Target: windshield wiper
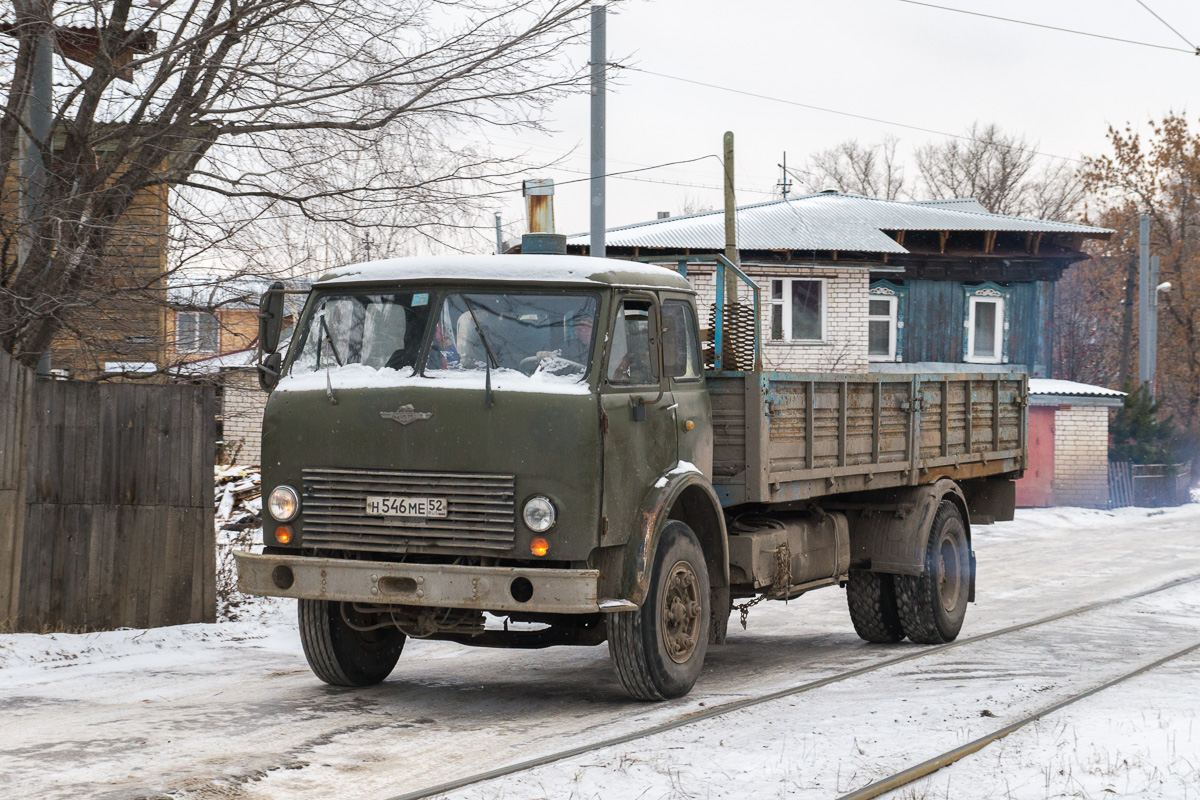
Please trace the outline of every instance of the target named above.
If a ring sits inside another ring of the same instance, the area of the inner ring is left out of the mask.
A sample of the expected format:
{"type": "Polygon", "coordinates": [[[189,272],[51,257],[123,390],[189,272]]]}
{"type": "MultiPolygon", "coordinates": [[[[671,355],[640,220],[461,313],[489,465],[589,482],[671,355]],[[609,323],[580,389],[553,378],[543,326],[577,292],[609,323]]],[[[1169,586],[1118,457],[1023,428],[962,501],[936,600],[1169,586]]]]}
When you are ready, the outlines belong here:
{"type": "Polygon", "coordinates": [[[479,322],[470,299],[466,295],[462,296],[473,321],[476,330],[485,349],[487,356],[485,363],[485,398],[487,407],[491,408],[493,404],[493,397],[491,381],[491,371],[493,364],[498,368],[499,364],[479,322]]]}
{"type": "MultiPolygon", "coordinates": [[[[320,321],[320,328],[324,338],[323,340],[328,342],[338,366],[343,366],[343,362],[338,351],[326,324],[325,318],[322,314],[320,321]]],[[[317,362],[319,368],[320,362],[320,348],[321,340],[318,341],[318,351],[317,362]]]]}

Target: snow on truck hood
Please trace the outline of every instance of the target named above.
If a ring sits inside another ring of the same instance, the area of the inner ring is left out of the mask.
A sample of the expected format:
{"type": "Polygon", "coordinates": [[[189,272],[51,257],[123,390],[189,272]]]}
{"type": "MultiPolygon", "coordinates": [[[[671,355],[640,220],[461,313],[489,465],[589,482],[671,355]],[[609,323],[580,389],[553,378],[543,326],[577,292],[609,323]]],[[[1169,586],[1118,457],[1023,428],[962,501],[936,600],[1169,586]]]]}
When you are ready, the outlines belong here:
{"type": "MultiPolygon", "coordinates": [[[[485,390],[485,371],[455,372],[429,369],[424,376],[415,374],[411,368],[400,369],[376,368],[359,364],[350,365],[286,376],[275,387],[274,392],[326,391],[330,386],[334,390],[416,388],[485,390]]],[[[588,395],[591,391],[586,382],[582,382],[575,376],[559,376],[543,373],[528,376],[517,370],[499,368],[492,370],[492,389],[497,392],[530,392],[548,394],[588,395]]]]}
{"type": "Polygon", "coordinates": [[[351,265],[326,273],[313,288],[351,283],[405,281],[486,281],[491,282],[592,284],[668,288],[691,292],[692,288],[686,279],[670,268],[632,261],[574,256],[542,255],[493,255],[489,256],[448,256],[397,258],[351,265]]]}

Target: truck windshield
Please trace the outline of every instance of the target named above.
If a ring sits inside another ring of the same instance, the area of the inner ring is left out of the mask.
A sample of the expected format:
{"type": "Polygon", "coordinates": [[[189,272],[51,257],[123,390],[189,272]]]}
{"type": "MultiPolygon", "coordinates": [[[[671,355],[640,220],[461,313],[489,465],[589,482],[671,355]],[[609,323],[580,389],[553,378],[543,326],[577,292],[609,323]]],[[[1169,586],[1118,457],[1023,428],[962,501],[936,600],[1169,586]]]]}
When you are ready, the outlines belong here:
{"type": "Polygon", "coordinates": [[[494,359],[491,367],[502,370],[516,370],[530,376],[545,376],[560,380],[579,381],[586,376],[593,344],[597,299],[591,295],[479,293],[446,294],[436,319],[424,374],[434,376],[448,372],[485,371],[489,357],[494,359]]]}
{"type": "Polygon", "coordinates": [[[316,305],[297,341],[301,346],[290,370],[293,375],[354,364],[399,370],[404,367],[415,368],[430,317],[432,293],[406,291],[394,293],[354,293],[323,295],[316,300],[316,305]]]}

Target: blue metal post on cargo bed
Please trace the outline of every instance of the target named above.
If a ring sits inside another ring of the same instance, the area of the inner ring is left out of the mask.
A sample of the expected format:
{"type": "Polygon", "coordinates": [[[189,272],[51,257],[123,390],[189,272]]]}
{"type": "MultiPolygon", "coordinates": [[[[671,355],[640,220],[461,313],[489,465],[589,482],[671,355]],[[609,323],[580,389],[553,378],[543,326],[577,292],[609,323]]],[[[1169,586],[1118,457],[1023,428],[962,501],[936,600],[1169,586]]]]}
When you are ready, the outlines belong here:
{"type": "Polygon", "coordinates": [[[632,260],[647,263],[661,263],[667,260],[677,262],[679,274],[687,277],[687,264],[716,264],[716,294],[714,324],[715,370],[721,371],[723,367],[722,348],[724,333],[723,309],[725,292],[724,286],[726,266],[752,290],[755,322],[754,331],[754,350],[753,369],[758,372],[762,372],[762,354],[761,331],[762,327],[761,304],[761,290],[757,283],[736,265],[720,254],[697,256],[661,256],[639,257],[632,260]]]}
{"type": "Polygon", "coordinates": [[[723,370],[723,359],[722,350],[724,330],[723,310],[724,304],[725,269],[730,269],[745,283],[752,289],[754,312],[754,371],[762,371],[761,330],[762,323],[760,297],[760,287],[735,264],[719,253],[715,258],[717,263],[715,316],[714,327],[714,369],[718,371],[723,370]]]}

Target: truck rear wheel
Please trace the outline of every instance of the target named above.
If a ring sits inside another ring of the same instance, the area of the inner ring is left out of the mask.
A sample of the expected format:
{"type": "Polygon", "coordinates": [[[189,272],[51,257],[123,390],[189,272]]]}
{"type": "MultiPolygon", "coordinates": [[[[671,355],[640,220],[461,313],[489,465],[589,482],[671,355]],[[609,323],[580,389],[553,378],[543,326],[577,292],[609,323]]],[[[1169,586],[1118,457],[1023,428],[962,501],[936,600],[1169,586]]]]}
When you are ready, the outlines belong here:
{"type": "Polygon", "coordinates": [[[926,549],[925,574],[918,576],[894,576],[897,601],[902,628],[911,641],[922,644],[937,644],[953,641],[957,636],[965,618],[970,582],[970,550],[963,519],[957,507],[950,501],[942,500],[929,531],[926,549]]]}
{"type": "Polygon", "coordinates": [[[312,672],[325,683],[338,686],[369,686],[383,681],[391,672],[398,660],[406,638],[400,630],[392,626],[358,631],[378,623],[377,615],[356,612],[350,603],[309,599],[300,599],[298,608],[299,628],[303,649],[312,672]]]}
{"type": "Polygon", "coordinates": [[[606,614],[607,633],[611,659],[620,682],[628,694],[639,700],[662,700],[686,695],[697,680],[705,657],[711,617],[709,581],[703,552],[691,528],[681,521],[669,521],[663,531],[655,556],[648,594],[642,606],[636,611],[606,614]]]}
{"type": "Polygon", "coordinates": [[[900,618],[892,575],[861,570],[851,570],[846,588],[849,611],[856,633],[865,641],[876,643],[893,643],[901,641],[905,635],[900,618]]]}

